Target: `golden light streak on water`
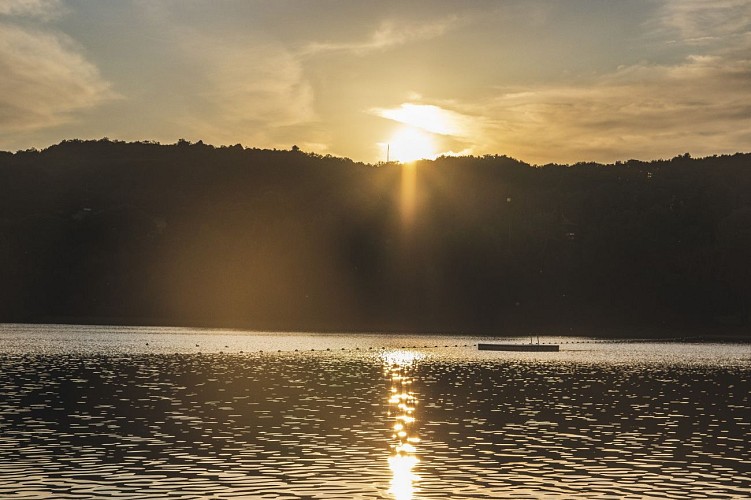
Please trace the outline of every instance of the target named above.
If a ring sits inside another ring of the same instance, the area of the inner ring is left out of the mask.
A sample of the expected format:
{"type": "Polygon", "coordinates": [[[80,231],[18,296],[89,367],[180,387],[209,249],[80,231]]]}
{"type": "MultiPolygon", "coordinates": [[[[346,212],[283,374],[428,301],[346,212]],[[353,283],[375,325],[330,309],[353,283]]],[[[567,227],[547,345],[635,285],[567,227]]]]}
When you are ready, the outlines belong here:
{"type": "Polygon", "coordinates": [[[407,351],[392,351],[384,354],[383,358],[385,374],[388,378],[391,385],[388,398],[389,410],[388,415],[392,421],[391,449],[388,461],[392,475],[389,492],[395,500],[412,500],[417,490],[416,486],[421,478],[413,471],[419,462],[415,445],[420,442],[414,427],[416,422],[415,413],[418,402],[416,395],[410,388],[412,384],[412,379],[410,373],[415,361],[422,356],[418,353],[407,351]]]}

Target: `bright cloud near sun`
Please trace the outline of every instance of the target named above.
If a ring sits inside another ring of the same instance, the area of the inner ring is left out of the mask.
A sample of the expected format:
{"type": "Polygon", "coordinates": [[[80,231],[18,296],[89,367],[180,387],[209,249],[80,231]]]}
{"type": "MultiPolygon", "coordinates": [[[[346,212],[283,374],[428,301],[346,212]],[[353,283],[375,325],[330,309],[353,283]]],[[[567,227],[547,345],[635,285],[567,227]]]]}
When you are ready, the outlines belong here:
{"type": "Polygon", "coordinates": [[[427,105],[419,104],[405,103],[396,108],[387,109],[377,108],[373,111],[377,115],[391,120],[436,134],[456,136],[466,135],[466,117],[434,105],[427,105]]]}
{"type": "Polygon", "coordinates": [[[403,162],[409,162],[421,159],[433,159],[441,155],[454,153],[448,145],[447,139],[463,138],[469,135],[473,127],[470,120],[467,116],[433,105],[408,103],[404,103],[394,108],[374,108],[371,113],[399,124],[387,141],[378,144],[388,159],[403,162]]]}

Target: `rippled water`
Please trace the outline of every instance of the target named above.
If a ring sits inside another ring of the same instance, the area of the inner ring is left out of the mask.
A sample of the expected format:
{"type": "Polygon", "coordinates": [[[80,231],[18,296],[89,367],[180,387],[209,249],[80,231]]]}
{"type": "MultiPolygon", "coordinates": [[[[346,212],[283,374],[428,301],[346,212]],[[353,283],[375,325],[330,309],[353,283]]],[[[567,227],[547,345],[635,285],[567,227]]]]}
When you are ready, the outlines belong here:
{"type": "Polygon", "coordinates": [[[751,348],[748,344],[613,343],[579,339],[540,339],[563,342],[560,353],[521,353],[477,351],[473,337],[275,334],[185,329],[0,325],[0,498],[390,498],[399,500],[432,498],[750,498],[751,348]]]}

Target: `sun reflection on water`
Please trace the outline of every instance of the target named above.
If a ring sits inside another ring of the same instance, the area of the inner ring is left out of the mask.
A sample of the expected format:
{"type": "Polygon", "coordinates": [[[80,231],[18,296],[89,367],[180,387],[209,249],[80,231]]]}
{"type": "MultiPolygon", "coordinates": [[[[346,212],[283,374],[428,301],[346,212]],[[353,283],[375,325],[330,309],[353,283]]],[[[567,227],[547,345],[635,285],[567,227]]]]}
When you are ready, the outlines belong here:
{"type": "Polygon", "coordinates": [[[397,500],[411,500],[416,490],[416,483],[421,479],[413,470],[418,463],[416,445],[420,440],[416,433],[415,424],[416,420],[415,413],[418,400],[412,388],[413,380],[410,373],[415,362],[421,358],[421,354],[409,351],[392,351],[383,354],[384,371],[390,382],[390,392],[388,401],[389,409],[388,415],[391,421],[392,434],[388,461],[392,476],[389,492],[397,500]]]}

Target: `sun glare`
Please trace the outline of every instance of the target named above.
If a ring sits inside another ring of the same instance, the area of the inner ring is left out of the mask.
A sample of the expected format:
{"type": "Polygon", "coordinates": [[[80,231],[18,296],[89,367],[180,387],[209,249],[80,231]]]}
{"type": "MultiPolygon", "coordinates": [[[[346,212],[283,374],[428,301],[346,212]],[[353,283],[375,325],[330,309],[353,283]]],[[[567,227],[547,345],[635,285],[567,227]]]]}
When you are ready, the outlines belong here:
{"type": "Polygon", "coordinates": [[[437,151],[435,141],[432,135],[428,132],[412,127],[402,126],[393,134],[386,145],[382,145],[382,147],[388,147],[389,151],[388,156],[390,160],[405,163],[412,162],[421,159],[434,159],[437,155],[437,151]]]}
{"type": "Polygon", "coordinates": [[[467,136],[472,127],[468,117],[435,105],[404,103],[394,108],[372,108],[371,113],[401,125],[387,142],[379,143],[382,149],[382,158],[400,162],[407,163],[422,159],[434,159],[442,154],[454,154],[445,148],[449,141],[467,136]]]}
{"type": "Polygon", "coordinates": [[[411,370],[416,361],[424,357],[419,353],[408,351],[393,351],[384,354],[382,358],[384,363],[384,373],[390,379],[391,385],[388,398],[390,423],[392,434],[391,451],[388,462],[392,475],[389,492],[395,500],[413,500],[421,477],[414,472],[420,461],[417,455],[416,444],[420,442],[420,438],[416,435],[415,426],[416,421],[415,414],[418,401],[416,394],[412,389],[413,379],[411,375],[411,370]]]}

